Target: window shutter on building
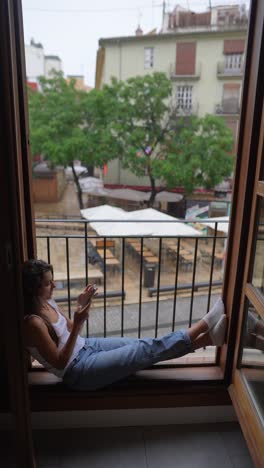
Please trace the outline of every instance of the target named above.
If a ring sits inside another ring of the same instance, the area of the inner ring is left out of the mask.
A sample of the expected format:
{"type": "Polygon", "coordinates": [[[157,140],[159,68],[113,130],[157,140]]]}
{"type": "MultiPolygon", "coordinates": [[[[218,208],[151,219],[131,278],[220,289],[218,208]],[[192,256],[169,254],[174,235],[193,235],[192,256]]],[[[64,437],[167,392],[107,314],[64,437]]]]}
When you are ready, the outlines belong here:
{"type": "Polygon", "coordinates": [[[223,86],[224,96],[228,97],[230,96],[235,97],[239,97],[240,87],[240,83],[225,83],[223,86]]]}
{"type": "Polygon", "coordinates": [[[245,40],[243,39],[237,39],[235,40],[224,40],[224,49],[223,53],[226,54],[243,54],[245,49],[245,40]]]}
{"type": "Polygon", "coordinates": [[[176,75],[194,75],[195,73],[196,51],[196,42],[188,42],[186,43],[178,43],[177,45],[176,60],[176,75]]]}
{"type": "Polygon", "coordinates": [[[223,103],[222,101],[224,112],[233,113],[231,112],[237,113],[239,110],[239,104],[240,88],[240,84],[238,83],[225,83],[223,87],[223,103]]]}

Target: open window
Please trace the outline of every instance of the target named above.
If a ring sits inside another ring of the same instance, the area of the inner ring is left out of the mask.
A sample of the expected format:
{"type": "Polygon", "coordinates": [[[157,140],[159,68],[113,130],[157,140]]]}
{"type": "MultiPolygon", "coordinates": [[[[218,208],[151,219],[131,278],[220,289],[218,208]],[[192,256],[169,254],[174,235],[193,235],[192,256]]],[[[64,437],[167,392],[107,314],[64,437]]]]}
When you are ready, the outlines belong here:
{"type": "MultiPolygon", "coordinates": [[[[227,343],[218,354],[217,366],[213,374],[205,367],[193,368],[152,370],[152,375],[157,384],[155,388],[147,382],[143,390],[129,392],[117,402],[117,394],[112,393],[112,404],[121,407],[129,402],[132,407],[141,407],[145,405],[190,406],[196,401],[203,404],[213,403],[219,396],[224,404],[228,401],[224,395],[228,387],[253,457],[257,464],[263,459],[263,357],[261,328],[264,317],[263,278],[263,263],[259,262],[263,247],[263,137],[264,133],[262,72],[264,63],[263,34],[264,3],[260,0],[253,0],[245,66],[245,74],[238,146],[238,152],[233,197],[230,235],[228,247],[224,291],[224,298],[229,319],[229,328],[227,343]],[[247,341],[250,318],[253,324],[252,341],[247,341]]],[[[0,80],[1,104],[1,151],[4,156],[1,160],[1,187],[2,207],[5,221],[1,229],[2,289],[7,300],[4,309],[1,338],[4,359],[7,368],[6,395],[4,409],[15,414],[20,456],[28,467],[34,466],[30,425],[29,400],[35,409],[56,409],[60,401],[61,408],[91,408],[103,401],[105,394],[99,394],[91,400],[86,394],[75,399],[64,391],[43,388],[29,397],[26,372],[23,359],[23,347],[21,297],[21,282],[19,266],[23,260],[35,253],[35,237],[32,210],[31,183],[31,171],[28,141],[28,135],[23,44],[22,12],[20,2],[11,0],[0,4],[0,21],[2,36],[0,48],[0,60],[2,72],[0,80]]],[[[111,397],[107,404],[111,406],[111,397]]]]}

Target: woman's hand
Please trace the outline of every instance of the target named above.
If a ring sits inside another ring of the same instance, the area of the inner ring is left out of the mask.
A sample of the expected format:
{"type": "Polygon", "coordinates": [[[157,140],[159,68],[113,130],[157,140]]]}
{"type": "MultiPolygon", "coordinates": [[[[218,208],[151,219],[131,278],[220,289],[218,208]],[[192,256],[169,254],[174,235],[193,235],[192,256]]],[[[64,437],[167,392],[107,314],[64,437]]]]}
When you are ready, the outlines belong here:
{"type": "Polygon", "coordinates": [[[93,285],[89,284],[88,284],[84,290],[82,292],[77,298],[77,302],[78,306],[84,307],[88,302],[89,304],[94,293],[94,289],[93,285]]]}
{"type": "Polygon", "coordinates": [[[88,319],[91,302],[89,301],[84,307],[78,306],[77,310],[74,314],[73,321],[73,326],[78,328],[78,329],[83,325],[84,321],[88,319]]]}

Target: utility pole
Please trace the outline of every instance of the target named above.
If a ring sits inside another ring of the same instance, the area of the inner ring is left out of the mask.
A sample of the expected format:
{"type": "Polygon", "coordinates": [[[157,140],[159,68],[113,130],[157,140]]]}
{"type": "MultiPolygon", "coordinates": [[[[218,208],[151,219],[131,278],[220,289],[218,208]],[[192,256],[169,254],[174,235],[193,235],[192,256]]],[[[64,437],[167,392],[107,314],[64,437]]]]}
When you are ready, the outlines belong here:
{"type": "Polygon", "coordinates": [[[162,7],[162,29],[164,28],[165,22],[165,18],[166,4],[165,0],[163,0],[162,7]]]}
{"type": "Polygon", "coordinates": [[[212,9],[211,0],[209,0],[209,9],[211,12],[212,9]]]}
{"type": "Polygon", "coordinates": [[[162,11],[163,19],[164,21],[165,14],[166,4],[165,0],[163,2],[163,10],[162,11]]]}

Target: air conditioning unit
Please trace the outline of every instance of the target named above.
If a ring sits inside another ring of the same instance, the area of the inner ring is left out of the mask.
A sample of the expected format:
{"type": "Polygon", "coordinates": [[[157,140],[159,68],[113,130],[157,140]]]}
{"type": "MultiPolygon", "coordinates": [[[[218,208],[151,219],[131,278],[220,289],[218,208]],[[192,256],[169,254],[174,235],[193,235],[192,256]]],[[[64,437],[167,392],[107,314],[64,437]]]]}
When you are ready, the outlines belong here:
{"type": "Polygon", "coordinates": [[[217,104],[215,109],[215,113],[218,114],[223,114],[223,109],[222,105],[218,104],[217,104]]]}

